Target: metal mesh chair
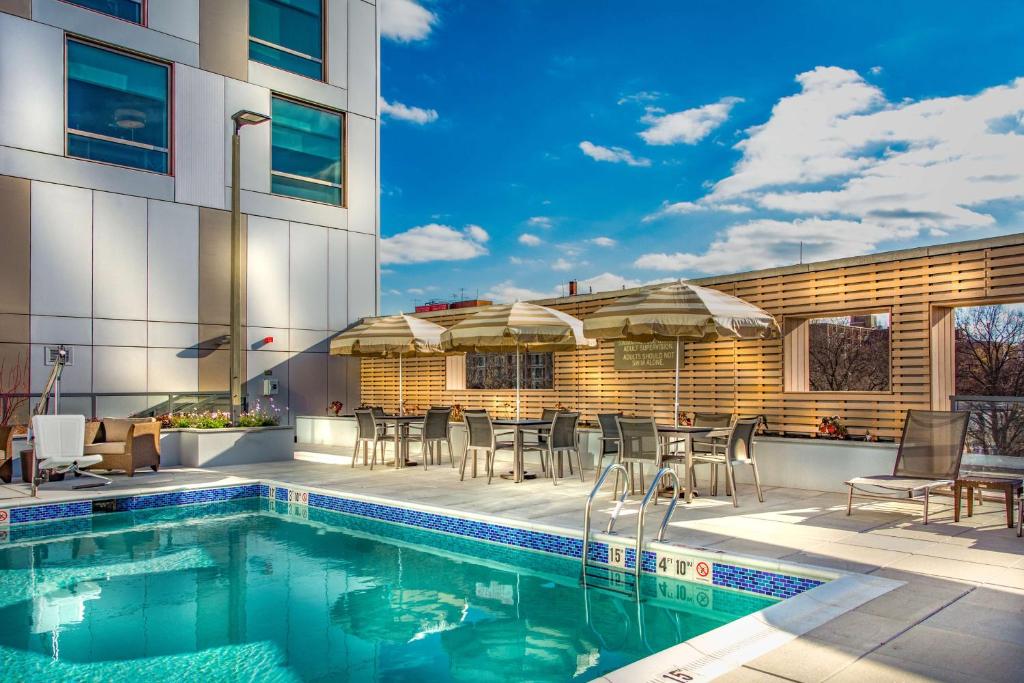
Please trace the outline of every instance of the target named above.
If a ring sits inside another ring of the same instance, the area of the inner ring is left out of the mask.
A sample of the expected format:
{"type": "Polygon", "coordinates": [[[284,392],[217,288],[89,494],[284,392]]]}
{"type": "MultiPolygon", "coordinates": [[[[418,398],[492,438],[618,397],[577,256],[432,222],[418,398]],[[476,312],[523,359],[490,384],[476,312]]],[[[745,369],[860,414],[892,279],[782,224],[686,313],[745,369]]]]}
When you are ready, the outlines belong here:
{"type": "Polygon", "coordinates": [[[920,495],[923,503],[923,522],[928,523],[929,494],[935,488],[952,487],[958,476],[971,412],[908,410],[894,469],[892,475],[878,475],[855,478],[845,482],[849,489],[847,515],[851,514],[855,488],[861,497],[893,499],[893,496],[877,495],[872,489],[879,489],[895,492],[899,498],[913,500],[920,495]]]}
{"type": "Polygon", "coordinates": [[[732,496],[734,507],[738,507],[738,499],[734,473],[734,467],[743,465],[751,467],[759,501],[764,502],[752,441],[756,429],[760,422],[759,418],[738,419],[732,426],[729,436],[724,444],[713,442],[713,453],[694,453],[693,460],[694,464],[709,464],[712,468],[712,494],[717,496],[717,472],[720,465],[725,465],[727,494],[732,496]]]}
{"type": "Polygon", "coordinates": [[[557,480],[562,469],[562,455],[566,454],[570,465],[570,474],[572,474],[571,462],[573,453],[575,454],[579,471],[580,482],[584,480],[577,428],[580,417],[580,413],[556,412],[552,420],[552,425],[546,444],[546,454],[550,461],[548,468],[554,485],[557,485],[557,480]]]}
{"type": "Polygon", "coordinates": [[[477,457],[479,452],[483,451],[485,458],[485,464],[489,485],[493,479],[494,458],[497,450],[505,449],[514,451],[514,443],[509,441],[497,441],[491,420],[486,411],[469,411],[464,414],[468,435],[467,446],[463,456],[460,468],[460,481],[464,480],[467,461],[471,453],[473,458],[472,471],[472,477],[477,477],[477,457]]]}
{"type": "Polygon", "coordinates": [[[412,425],[420,429],[421,450],[424,470],[426,470],[429,461],[433,460],[437,464],[441,464],[441,444],[447,444],[451,468],[455,466],[450,434],[450,416],[452,411],[451,407],[432,407],[427,412],[421,425],[412,425]]]}
{"type": "MultiPolygon", "coordinates": [[[[660,470],[663,454],[661,440],[654,418],[634,418],[618,417],[617,422],[620,439],[620,453],[619,462],[626,464],[631,470],[633,465],[637,465],[639,469],[639,481],[642,490],[644,488],[643,473],[643,465],[650,465],[655,473],[660,470]]],[[[631,481],[635,480],[634,476],[630,477],[631,481]]]]}
{"type": "Polygon", "coordinates": [[[605,459],[611,457],[617,462],[620,450],[620,439],[617,420],[623,413],[614,414],[597,414],[598,421],[601,431],[600,447],[595,468],[595,482],[597,481],[603,468],[605,459]]]}
{"type": "Polygon", "coordinates": [[[368,408],[354,410],[357,423],[357,434],[351,464],[353,468],[359,455],[359,447],[362,446],[364,467],[368,461],[372,470],[377,456],[378,445],[380,446],[382,463],[384,459],[384,448],[386,443],[383,439],[384,435],[374,413],[374,409],[368,408]]]}

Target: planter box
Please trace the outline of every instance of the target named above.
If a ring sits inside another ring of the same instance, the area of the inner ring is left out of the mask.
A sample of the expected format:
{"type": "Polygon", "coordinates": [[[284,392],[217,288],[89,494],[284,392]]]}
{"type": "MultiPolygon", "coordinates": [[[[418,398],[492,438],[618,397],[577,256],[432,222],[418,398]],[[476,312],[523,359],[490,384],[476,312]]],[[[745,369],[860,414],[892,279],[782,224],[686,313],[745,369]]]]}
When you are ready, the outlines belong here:
{"type": "Polygon", "coordinates": [[[295,417],[295,440],[297,449],[306,451],[348,455],[354,446],[357,433],[357,425],[355,416],[311,416],[304,415],[295,417]]]}
{"type": "Polygon", "coordinates": [[[211,467],[293,460],[295,428],[288,426],[275,427],[168,430],[160,445],[173,443],[175,432],[178,440],[178,457],[182,466],[193,467],[211,467]]]}
{"type": "MultiPolygon", "coordinates": [[[[843,482],[857,476],[892,473],[899,444],[849,441],[836,441],[825,439],[792,439],[772,437],[761,437],[754,440],[754,450],[762,485],[832,492],[847,492],[843,482]]],[[[735,472],[739,483],[753,483],[750,467],[736,467],[735,472]]],[[[708,467],[697,467],[697,473],[702,483],[707,481],[708,467]]]]}

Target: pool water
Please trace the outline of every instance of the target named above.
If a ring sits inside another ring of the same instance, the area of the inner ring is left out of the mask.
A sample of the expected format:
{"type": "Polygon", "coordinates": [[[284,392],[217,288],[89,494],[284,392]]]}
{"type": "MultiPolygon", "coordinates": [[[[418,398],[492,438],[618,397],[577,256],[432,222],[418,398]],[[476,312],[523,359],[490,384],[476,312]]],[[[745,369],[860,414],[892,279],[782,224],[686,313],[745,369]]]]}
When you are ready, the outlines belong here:
{"type": "Polygon", "coordinates": [[[0,679],[17,681],[52,680],[357,681],[586,681],[772,604],[773,600],[705,586],[648,578],[642,585],[643,601],[607,590],[579,586],[579,563],[321,510],[270,502],[251,499],[224,503],[94,516],[84,531],[69,532],[67,525],[34,525],[33,538],[17,537],[0,549],[0,679]]]}

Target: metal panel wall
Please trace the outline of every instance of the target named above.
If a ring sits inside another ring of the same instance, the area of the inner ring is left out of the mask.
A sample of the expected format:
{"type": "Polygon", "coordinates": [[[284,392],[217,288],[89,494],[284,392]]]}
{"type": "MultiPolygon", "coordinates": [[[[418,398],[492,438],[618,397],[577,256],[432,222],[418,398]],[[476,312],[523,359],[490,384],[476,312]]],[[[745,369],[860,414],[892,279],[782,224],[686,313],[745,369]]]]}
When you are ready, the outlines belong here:
{"type": "Polygon", "coordinates": [[[0,14],[0,144],[62,156],[64,148],[64,98],[63,33],[57,29],[6,14],[0,14]]]}
{"type": "Polygon", "coordinates": [[[175,201],[213,208],[226,208],[224,188],[230,181],[224,175],[229,168],[224,155],[230,151],[223,144],[224,127],[227,116],[225,112],[225,80],[222,76],[180,65],[175,72],[175,201]]]}

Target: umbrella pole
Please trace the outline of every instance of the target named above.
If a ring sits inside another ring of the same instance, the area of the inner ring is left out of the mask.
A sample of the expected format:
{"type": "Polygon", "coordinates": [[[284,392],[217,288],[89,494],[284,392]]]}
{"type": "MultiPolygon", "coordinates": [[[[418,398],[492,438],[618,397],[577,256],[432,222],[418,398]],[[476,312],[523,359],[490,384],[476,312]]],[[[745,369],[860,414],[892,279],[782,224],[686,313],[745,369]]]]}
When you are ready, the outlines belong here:
{"type": "Polygon", "coordinates": [[[404,415],[404,402],[403,379],[403,356],[400,352],[399,357],[399,392],[398,411],[399,415],[404,415]]]}
{"type": "Polygon", "coordinates": [[[679,412],[680,408],[679,391],[680,369],[680,361],[681,345],[680,338],[676,336],[675,343],[675,370],[674,393],[674,411],[673,422],[674,426],[679,426],[679,412]]]}
{"type": "Polygon", "coordinates": [[[520,390],[521,378],[520,365],[519,346],[517,343],[516,348],[516,419],[520,420],[520,390]]]}

